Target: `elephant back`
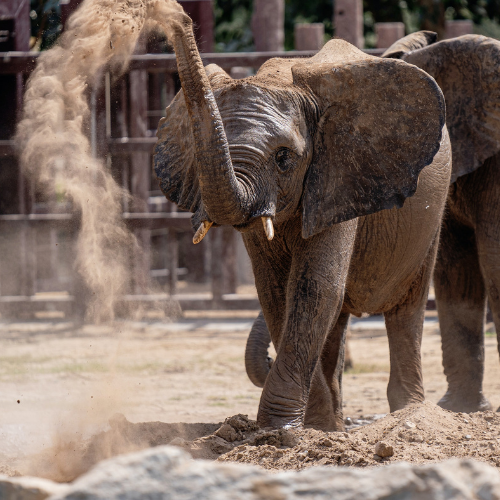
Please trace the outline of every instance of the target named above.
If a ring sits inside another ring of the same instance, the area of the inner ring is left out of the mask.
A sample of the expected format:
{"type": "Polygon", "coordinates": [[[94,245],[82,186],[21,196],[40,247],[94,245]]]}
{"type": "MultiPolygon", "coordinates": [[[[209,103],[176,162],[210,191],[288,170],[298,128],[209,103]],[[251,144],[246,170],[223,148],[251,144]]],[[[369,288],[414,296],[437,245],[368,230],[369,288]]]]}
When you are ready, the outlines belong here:
{"type": "MultiPolygon", "coordinates": [[[[500,41],[477,35],[465,35],[399,54],[400,58],[421,68],[434,78],[442,90],[446,100],[446,121],[452,145],[453,167],[451,182],[477,169],[488,159],[500,151],[500,66],[500,41]]],[[[385,52],[384,57],[390,57],[398,52],[390,48],[385,52]]]]}

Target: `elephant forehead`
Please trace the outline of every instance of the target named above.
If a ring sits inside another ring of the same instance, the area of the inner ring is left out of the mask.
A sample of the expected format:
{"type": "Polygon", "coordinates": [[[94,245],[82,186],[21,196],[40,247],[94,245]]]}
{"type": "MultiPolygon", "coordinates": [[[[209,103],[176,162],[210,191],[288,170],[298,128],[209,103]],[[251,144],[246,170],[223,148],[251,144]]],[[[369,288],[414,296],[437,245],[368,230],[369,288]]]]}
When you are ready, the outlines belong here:
{"type": "Polygon", "coordinates": [[[281,146],[285,146],[294,149],[297,154],[302,154],[306,146],[305,138],[307,130],[299,99],[286,93],[281,94],[254,86],[244,86],[238,85],[236,88],[220,93],[216,98],[229,144],[250,145],[257,148],[264,153],[269,152],[281,146]]]}

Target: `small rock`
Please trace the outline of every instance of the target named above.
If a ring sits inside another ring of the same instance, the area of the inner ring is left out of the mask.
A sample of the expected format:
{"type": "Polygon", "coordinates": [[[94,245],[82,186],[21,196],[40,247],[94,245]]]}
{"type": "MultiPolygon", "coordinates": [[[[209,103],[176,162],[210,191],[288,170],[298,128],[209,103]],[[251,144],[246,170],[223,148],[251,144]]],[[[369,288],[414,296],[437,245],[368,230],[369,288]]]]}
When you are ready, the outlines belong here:
{"type": "Polygon", "coordinates": [[[348,418],[345,418],[344,422],[346,426],[350,426],[353,425],[353,422],[351,418],[350,417],[346,417],[348,418]]]}
{"type": "Polygon", "coordinates": [[[468,440],[472,439],[471,435],[465,435],[465,439],[468,440]]]}
{"type": "Polygon", "coordinates": [[[332,447],[333,446],[333,442],[329,439],[325,438],[326,439],[322,439],[319,444],[320,444],[320,446],[328,447],[332,447]]]}
{"type": "Polygon", "coordinates": [[[227,423],[224,423],[215,433],[215,435],[229,442],[231,442],[236,441],[238,437],[238,433],[237,432],[232,426],[227,423]]]}
{"type": "Polygon", "coordinates": [[[394,455],[394,451],[392,445],[389,444],[382,441],[380,441],[376,443],[375,448],[375,454],[383,458],[390,457],[394,455]]]}
{"type": "Polygon", "coordinates": [[[247,415],[242,414],[239,414],[226,418],[225,423],[228,424],[236,430],[241,431],[256,431],[258,428],[256,421],[250,420],[247,415]]]}
{"type": "Polygon", "coordinates": [[[467,424],[469,423],[469,420],[468,419],[464,419],[464,423],[467,424]]]}
{"type": "Polygon", "coordinates": [[[488,422],[492,421],[494,419],[494,415],[491,413],[489,413],[484,415],[484,419],[488,422]]]}
{"type": "Polygon", "coordinates": [[[415,428],[415,424],[414,423],[410,421],[406,421],[404,425],[405,428],[407,429],[411,429],[415,428]]]}

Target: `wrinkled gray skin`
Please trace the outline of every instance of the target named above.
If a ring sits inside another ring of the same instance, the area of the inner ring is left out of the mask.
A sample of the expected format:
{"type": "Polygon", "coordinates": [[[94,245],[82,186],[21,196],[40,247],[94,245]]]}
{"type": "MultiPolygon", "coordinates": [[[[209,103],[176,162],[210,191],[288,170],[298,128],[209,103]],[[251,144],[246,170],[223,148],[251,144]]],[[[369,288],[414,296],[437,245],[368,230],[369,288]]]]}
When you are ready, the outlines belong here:
{"type": "Polygon", "coordinates": [[[309,425],[328,430],[343,429],[341,383],[345,334],[349,314],[385,313],[391,351],[391,369],[388,396],[392,411],[423,399],[420,346],[427,289],[434,261],[451,168],[449,139],[444,122],[444,100],[439,87],[426,73],[401,61],[370,57],[342,40],[331,40],[315,57],[303,60],[271,59],[253,77],[235,81],[215,65],[203,68],[195,43],[188,16],[173,24],[173,40],[183,90],[177,95],[159,126],[154,162],[163,193],[182,208],[192,211],[195,229],[204,221],[233,226],[241,232],[252,263],[263,314],[278,355],[266,379],[258,411],[258,423],[264,428],[309,425]],[[262,217],[273,218],[275,238],[268,242],[262,226],[262,217]]]}
{"type": "Polygon", "coordinates": [[[447,124],[452,144],[453,160],[452,182],[447,202],[434,278],[443,349],[443,364],[448,383],[448,390],[439,403],[443,407],[454,411],[471,412],[490,409],[491,405],[484,396],[482,388],[484,369],[484,327],[486,300],[488,299],[493,315],[496,329],[500,334],[500,72],[500,42],[483,36],[469,35],[429,45],[421,38],[420,49],[416,34],[404,38],[388,50],[385,56],[397,55],[406,61],[422,68],[436,79],[445,96],[447,109],[447,124]]]}

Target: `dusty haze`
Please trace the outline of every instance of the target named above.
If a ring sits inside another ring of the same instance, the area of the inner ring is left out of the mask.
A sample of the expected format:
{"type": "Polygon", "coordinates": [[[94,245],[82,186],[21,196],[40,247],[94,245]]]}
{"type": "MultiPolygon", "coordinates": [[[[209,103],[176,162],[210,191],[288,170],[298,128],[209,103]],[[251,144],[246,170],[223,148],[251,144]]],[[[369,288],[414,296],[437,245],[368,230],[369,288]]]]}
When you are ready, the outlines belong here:
{"type": "Polygon", "coordinates": [[[90,290],[92,298],[89,308],[89,319],[99,321],[113,319],[115,301],[123,291],[130,278],[128,260],[131,255],[137,255],[137,242],[122,220],[122,200],[126,194],[112,177],[102,159],[92,157],[89,135],[89,106],[87,100],[90,88],[97,83],[104,70],[108,70],[115,75],[125,70],[142,30],[159,25],[168,32],[168,19],[183,9],[175,0],[86,0],[68,21],[66,29],[55,47],[41,54],[36,67],[28,82],[24,100],[23,117],[18,126],[16,139],[25,175],[36,181],[37,187],[48,194],[53,193],[57,185],[73,203],[74,211],[81,213],[81,225],[77,245],[76,266],[90,290]]]}
{"type": "MultiPolygon", "coordinates": [[[[105,70],[116,76],[124,72],[142,31],[158,26],[168,33],[168,23],[172,16],[183,11],[181,6],[173,0],[85,0],[80,7],[71,17],[56,46],[40,55],[35,69],[28,81],[24,99],[23,115],[17,129],[16,141],[24,174],[35,182],[37,189],[51,199],[56,191],[63,192],[73,205],[73,211],[82,217],[76,248],[76,267],[86,284],[92,298],[88,310],[88,320],[98,322],[113,320],[116,301],[125,292],[130,279],[130,258],[138,255],[138,244],[134,236],[127,228],[122,219],[122,201],[128,194],[116,183],[102,159],[93,157],[89,140],[90,116],[88,99],[91,89],[101,81],[105,70]]],[[[86,433],[94,431],[96,424],[104,424],[114,411],[119,410],[127,389],[119,385],[119,379],[113,376],[114,353],[101,353],[108,358],[111,376],[102,376],[89,394],[81,390],[71,412],[64,412],[58,421],[52,423],[55,428],[52,451],[40,459],[33,459],[27,469],[35,470],[41,465],[57,472],[56,477],[70,475],[78,470],[78,464],[72,461],[71,453],[86,433]]],[[[46,428],[42,424],[43,416],[39,415],[40,429],[46,428]]]]}

